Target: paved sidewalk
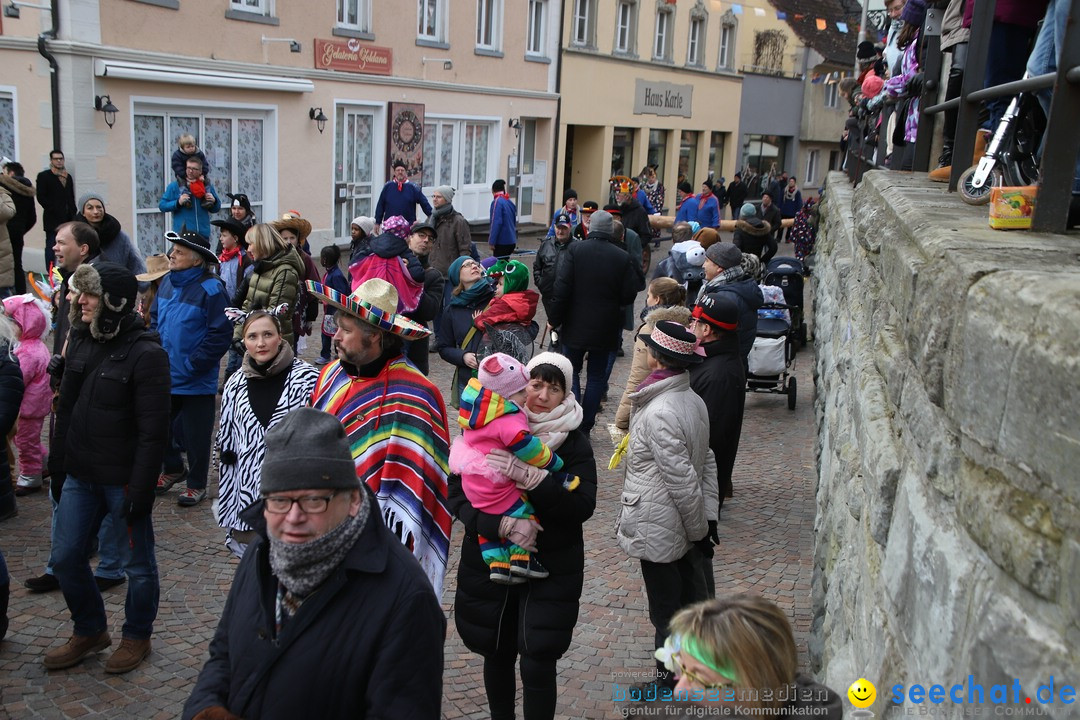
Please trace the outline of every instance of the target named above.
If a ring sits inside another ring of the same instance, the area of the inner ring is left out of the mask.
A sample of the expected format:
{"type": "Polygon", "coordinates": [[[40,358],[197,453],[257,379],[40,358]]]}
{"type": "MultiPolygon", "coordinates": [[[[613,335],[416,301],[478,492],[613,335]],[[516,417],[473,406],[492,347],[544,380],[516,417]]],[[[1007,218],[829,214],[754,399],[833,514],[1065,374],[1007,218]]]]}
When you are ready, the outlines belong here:
{"type": "MultiPolygon", "coordinates": [[[[216,526],[210,502],[189,509],[177,507],[175,490],[156,504],[154,516],[162,590],[152,656],[137,670],[119,677],[104,674],[105,652],[69,670],[46,672],[40,657],[70,635],[70,618],[60,592],[34,596],[21,586],[24,579],[41,573],[48,554],[49,502],[45,493],[19,500],[20,516],[0,524],[0,539],[12,576],[11,629],[0,649],[0,718],[177,718],[202,664],[237,563],[223,545],[224,533],[216,526]]],[[[725,504],[714,566],[718,592],[754,591],[774,599],[791,614],[804,666],[809,626],[815,484],[812,348],[799,353],[796,366],[800,391],[797,411],[789,412],[783,395],[749,395],[734,483],[736,497],[725,504]]],[[[622,478],[605,467],[613,446],[599,423],[592,437],[601,473],[596,515],[586,524],[587,557],[585,587],[573,645],[559,664],[561,694],[557,714],[561,718],[621,718],[612,699],[613,685],[640,682],[629,674],[650,672],[653,629],[648,621],[639,567],[620,552],[613,536],[622,478]]],[[[454,542],[443,601],[448,617],[443,714],[444,718],[487,718],[480,659],[464,648],[453,625],[453,605],[458,546],[454,542]]],[[[114,639],[118,645],[126,584],[104,593],[114,639]]],[[[610,422],[630,361],[619,358],[612,383],[612,399],[600,422],[610,422]]],[[[432,356],[433,379],[441,389],[450,385],[449,366],[432,356]]],[[[311,346],[304,357],[313,358],[319,348],[311,346]]],[[[455,541],[462,529],[454,526],[455,541]]]]}

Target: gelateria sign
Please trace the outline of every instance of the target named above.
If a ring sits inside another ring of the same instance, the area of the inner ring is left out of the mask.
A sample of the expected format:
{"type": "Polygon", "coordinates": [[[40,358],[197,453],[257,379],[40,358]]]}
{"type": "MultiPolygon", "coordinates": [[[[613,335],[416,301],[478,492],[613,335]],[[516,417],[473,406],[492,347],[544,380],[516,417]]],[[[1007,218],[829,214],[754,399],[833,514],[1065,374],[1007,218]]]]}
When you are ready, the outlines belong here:
{"type": "Polygon", "coordinates": [[[688,118],[692,117],[692,105],[693,85],[683,85],[657,81],[647,81],[638,77],[636,83],[634,105],[634,115],[649,114],[663,116],[680,116],[688,118]]]}
{"type": "Polygon", "coordinates": [[[392,75],[392,48],[362,44],[358,39],[338,40],[325,40],[315,38],[314,43],[315,48],[314,57],[315,68],[367,74],[392,75]]]}

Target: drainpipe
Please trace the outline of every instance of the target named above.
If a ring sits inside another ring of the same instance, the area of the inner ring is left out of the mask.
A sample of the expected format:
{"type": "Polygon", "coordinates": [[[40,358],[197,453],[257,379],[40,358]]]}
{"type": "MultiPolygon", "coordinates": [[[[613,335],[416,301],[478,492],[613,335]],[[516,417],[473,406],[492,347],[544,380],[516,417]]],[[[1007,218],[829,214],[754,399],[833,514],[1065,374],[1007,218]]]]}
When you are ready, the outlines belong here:
{"type": "Polygon", "coordinates": [[[38,53],[47,60],[50,66],[51,101],[52,113],[53,147],[61,150],[61,136],[60,117],[59,68],[55,57],[47,50],[46,39],[56,39],[59,31],[59,0],[51,0],[51,11],[52,25],[51,29],[40,34],[37,39],[38,53]]]}
{"type": "MultiPolygon", "coordinates": [[[[560,17],[556,59],[556,66],[555,91],[557,95],[557,107],[554,122],[553,149],[555,153],[556,166],[561,174],[565,175],[566,158],[558,158],[559,147],[562,98],[561,97],[561,70],[563,55],[563,37],[565,18],[565,12],[560,7],[560,17]]],[[[561,181],[554,171],[550,173],[549,181],[550,185],[549,197],[554,204],[555,199],[555,190],[561,181]]],[[[555,206],[553,204],[548,213],[553,214],[555,206]]]]}

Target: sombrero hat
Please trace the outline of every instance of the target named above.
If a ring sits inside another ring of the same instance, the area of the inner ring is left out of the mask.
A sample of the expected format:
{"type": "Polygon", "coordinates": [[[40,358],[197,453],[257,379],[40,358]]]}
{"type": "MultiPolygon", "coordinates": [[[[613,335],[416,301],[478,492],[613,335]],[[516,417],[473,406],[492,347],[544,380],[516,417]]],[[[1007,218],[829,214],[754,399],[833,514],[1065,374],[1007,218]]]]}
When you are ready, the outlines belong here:
{"type": "Polygon", "coordinates": [[[281,219],[271,222],[270,225],[279,232],[284,229],[289,229],[293,231],[297,234],[299,242],[303,242],[310,234],[312,229],[312,224],[294,211],[288,211],[282,215],[281,219]]]}
{"type": "Polygon", "coordinates": [[[638,183],[635,179],[621,175],[617,175],[610,178],[609,182],[616,192],[622,192],[632,194],[636,192],[638,188],[638,183]]]}
{"type": "Polygon", "coordinates": [[[325,302],[375,327],[407,339],[419,339],[427,337],[432,333],[427,328],[395,312],[398,306],[398,293],[392,284],[380,278],[371,278],[360,285],[348,296],[315,281],[307,281],[306,285],[310,293],[325,302]]]}

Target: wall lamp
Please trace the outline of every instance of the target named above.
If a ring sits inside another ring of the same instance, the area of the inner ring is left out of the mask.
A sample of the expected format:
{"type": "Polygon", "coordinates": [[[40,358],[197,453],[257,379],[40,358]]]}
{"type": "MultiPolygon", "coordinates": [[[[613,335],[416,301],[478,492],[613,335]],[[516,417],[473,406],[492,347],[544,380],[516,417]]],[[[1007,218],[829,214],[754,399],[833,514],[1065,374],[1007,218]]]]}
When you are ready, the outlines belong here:
{"type": "Polygon", "coordinates": [[[301,53],[301,43],[291,38],[271,38],[264,35],[261,38],[262,43],[266,44],[279,42],[284,43],[289,43],[290,51],[294,53],[301,53]]]}
{"type": "Polygon", "coordinates": [[[114,125],[118,108],[112,103],[109,95],[95,96],[95,110],[103,112],[106,125],[111,129],[114,125]]]}
{"type": "Polygon", "coordinates": [[[451,59],[445,58],[435,58],[421,57],[422,64],[426,64],[429,62],[442,62],[444,70],[449,70],[453,69],[453,63],[451,59]]]}
{"type": "Polygon", "coordinates": [[[5,17],[16,19],[20,19],[20,8],[23,7],[44,10],[51,10],[51,6],[42,4],[41,5],[24,2],[19,2],[15,0],[11,0],[8,5],[4,6],[3,13],[5,17]]]}
{"type": "Polygon", "coordinates": [[[515,131],[515,137],[519,137],[521,127],[521,123],[519,118],[511,118],[508,122],[508,126],[515,131]]]}
{"type": "Polygon", "coordinates": [[[320,106],[319,108],[309,108],[309,118],[314,121],[320,134],[322,134],[328,119],[323,112],[323,110],[320,106]]]}

